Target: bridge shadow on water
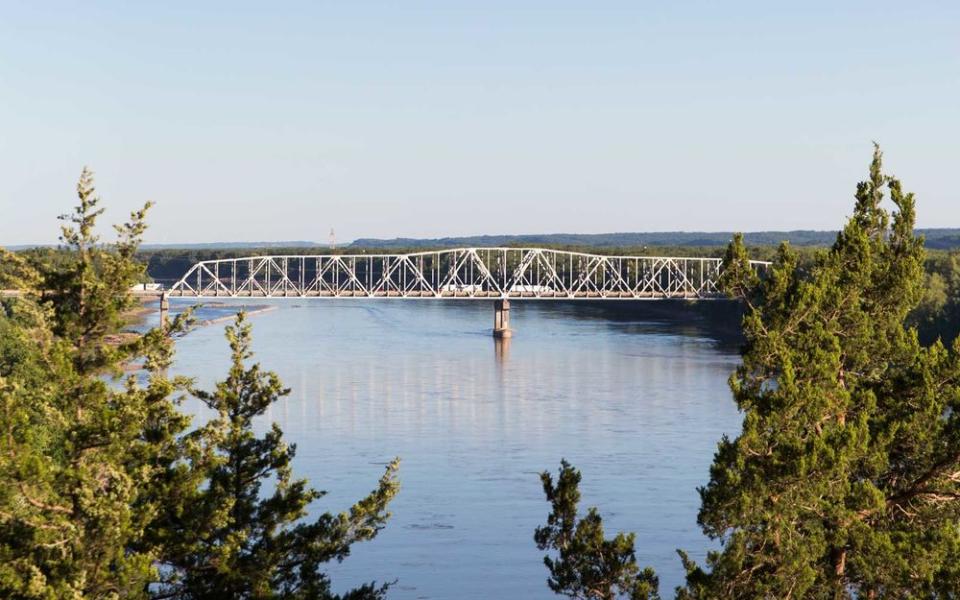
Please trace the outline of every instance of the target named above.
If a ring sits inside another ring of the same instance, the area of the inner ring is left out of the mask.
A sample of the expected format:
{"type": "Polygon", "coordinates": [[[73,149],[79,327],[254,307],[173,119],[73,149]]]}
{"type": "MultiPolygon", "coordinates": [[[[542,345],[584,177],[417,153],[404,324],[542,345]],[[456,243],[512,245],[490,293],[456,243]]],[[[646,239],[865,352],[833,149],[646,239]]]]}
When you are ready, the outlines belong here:
{"type": "MultiPolygon", "coordinates": [[[[513,299],[511,303],[515,335],[522,338],[531,334],[527,314],[549,320],[553,319],[602,325],[623,334],[664,334],[707,339],[714,343],[720,351],[737,353],[744,342],[741,326],[744,311],[740,303],[724,300],[537,300],[513,299]]],[[[338,311],[355,310],[362,311],[367,319],[385,329],[395,329],[403,326],[390,308],[411,301],[397,300],[276,300],[227,299],[199,302],[194,299],[174,298],[171,307],[171,317],[188,306],[199,306],[195,315],[201,325],[218,324],[241,309],[256,313],[268,308],[302,308],[316,304],[315,309],[334,302],[338,311]]],[[[487,318],[492,321],[493,301],[445,300],[416,300],[416,304],[424,303],[425,313],[455,307],[476,313],[476,330],[462,331],[441,329],[431,333],[443,335],[490,334],[487,318]]],[[[150,310],[134,329],[143,330],[158,323],[157,314],[150,310]]],[[[498,351],[505,349],[503,359],[508,353],[510,342],[498,343],[498,351]]],[[[146,303],[153,310],[157,303],[146,303]]]]}
{"type": "Polygon", "coordinates": [[[535,310],[547,317],[567,318],[603,322],[623,333],[654,334],[667,330],[672,334],[710,339],[723,351],[738,352],[744,341],[741,326],[744,311],[740,303],[723,300],[697,301],[679,300],[636,301],[622,300],[605,301],[601,300],[579,301],[574,300],[538,301],[513,300],[511,304],[516,317],[517,336],[523,336],[523,313],[528,310],[535,310]]]}

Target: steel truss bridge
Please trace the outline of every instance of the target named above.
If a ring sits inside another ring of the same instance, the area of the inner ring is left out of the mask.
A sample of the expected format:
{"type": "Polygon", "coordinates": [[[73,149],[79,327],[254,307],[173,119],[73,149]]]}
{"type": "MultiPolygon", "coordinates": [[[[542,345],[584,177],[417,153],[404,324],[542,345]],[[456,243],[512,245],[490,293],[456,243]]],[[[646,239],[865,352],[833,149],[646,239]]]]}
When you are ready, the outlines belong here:
{"type": "MultiPolygon", "coordinates": [[[[672,299],[714,299],[723,297],[716,285],[722,267],[720,258],[612,256],[534,248],[462,248],[404,254],[346,254],[259,256],[202,261],[192,266],[186,274],[168,290],[169,296],[205,297],[312,298],[385,298],[530,299],[610,299],[637,300],[672,299]]],[[[752,267],[762,271],[769,263],[751,260],[752,267]]]]}

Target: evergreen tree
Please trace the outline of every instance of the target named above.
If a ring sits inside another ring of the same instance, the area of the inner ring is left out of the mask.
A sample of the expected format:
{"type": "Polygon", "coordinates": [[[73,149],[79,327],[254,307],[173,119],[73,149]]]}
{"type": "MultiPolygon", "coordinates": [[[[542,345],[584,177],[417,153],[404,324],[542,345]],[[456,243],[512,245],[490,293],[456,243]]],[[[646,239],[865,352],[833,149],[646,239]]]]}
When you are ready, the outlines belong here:
{"type": "Polygon", "coordinates": [[[759,278],[750,263],[748,252],[744,243],[743,233],[736,233],[733,239],[726,249],[722,262],[722,268],[718,280],[718,287],[731,297],[743,299],[749,301],[759,282],[759,278]]]}
{"type": "Polygon", "coordinates": [[[550,573],[547,584],[554,593],[582,600],[613,600],[619,597],[634,600],[658,600],[658,580],[651,569],[640,570],[636,561],[634,547],[635,535],[619,533],[612,539],[605,539],[602,519],[596,508],[590,508],[584,518],[578,518],[580,472],[563,460],[555,486],[549,472],[542,472],[541,479],[546,497],[553,507],[545,526],[536,528],[534,538],[539,549],[556,551],[557,557],[545,556],[543,561],[550,573]]]}
{"type": "MultiPolygon", "coordinates": [[[[252,356],[250,327],[242,312],[226,331],[232,353],[232,364],[227,378],[216,385],[214,392],[194,391],[195,395],[216,412],[216,417],[192,436],[195,450],[191,458],[195,469],[206,473],[206,483],[185,503],[190,509],[170,517],[171,536],[166,580],[157,598],[222,599],[257,598],[311,599],[334,598],[328,578],[320,570],[322,563],[347,557],[351,543],[375,538],[389,516],[385,509],[400,487],[395,477],[398,461],[391,462],[375,490],[342,515],[323,514],[313,522],[304,522],[309,504],[324,494],[308,487],[305,480],[293,478],[291,464],[296,448],[283,442],[282,433],[276,424],[262,437],[255,436],[253,419],[264,414],[272,403],[289,392],[274,373],[262,371],[259,364],[245,365],[252,356]],[[260,490],[265,482],[273,483],[273,492],[262,498],[260,490]]],[[[382,598],[387,586],[368,584],[343,596],[358,600],[382,598]]]]}
{"type": "MultiPolygon", "coordinates": [[[[63,217],[62,240],[69,250],[64,265],[33,269],[12,255],[4,254],[6,284],[19,288],[25,296],[3,302],[0,319],[0,596],[7,598],[145,598],[148,584],[157,577],[153,564],[160,553],[142,542],[150,535],[156,513],[171,501],[164,492],[179,481],[173,464],[179,454],[177,437],[188,423],[168,398],[183,381],[171,381],[162,375],[173,351],[169,337],[156,330],[125,344],[114,337],[124,325],[123,313],[134,304],[128,289],[142,277],[142,268],[133,258],[143,232],[146,207],[132,214],[130,222],[116,228],[120,239],[114,244],[100,244],[94,232],[99,210],[91,173],[84,169],[77,190],[80,202],[74,214],[63,217]],[[145,385],[131,375],[122,380],[122,366],[136,360],[144,361],[145,385]]],[[[172,331],[181,330],[186,320],[179,318],[172,331]]]]}
{"type": "Polygon", "coordinates": [[[923,291],[923,246],[914,235],[914,196],[903,192],[899,181],[882,173],[880,150],[875,151],[869,179],[857,187],[855,211],[829,251],[820,254],[808,274],[799,272],[795,254],[784,244],[764,281],[752,292],[749,283],[727,287],[740,294],[755,294],[743,323],[746,340],[742,363],[729,382],[744,419],[741,435],[721,440],[702,499],[699,523],[708,535],[722,541],[722,549],[709,554],[706,569],[684,559],[689,573],[680,598],[956,598],[960,590],[960,370],[957,345],[950,352],[939,343],[925,349],[918,342],[916,332],[904,325],[908,312],[916,306],[923,291]],[[887,191],[895,209],[892,216],[882,206],[887,191]]]}

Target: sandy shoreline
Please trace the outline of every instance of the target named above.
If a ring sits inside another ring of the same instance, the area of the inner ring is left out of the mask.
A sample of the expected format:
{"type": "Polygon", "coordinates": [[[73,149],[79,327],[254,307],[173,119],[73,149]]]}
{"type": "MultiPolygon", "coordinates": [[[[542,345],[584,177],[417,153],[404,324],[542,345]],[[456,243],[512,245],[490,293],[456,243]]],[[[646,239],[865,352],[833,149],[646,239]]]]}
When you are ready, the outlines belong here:
{"type": "MultiPolygon", "coordinates": [[[[252,316],[272,311],[279,307],[272,305],[236,305],[219,302],[210,302],[201,304],[202,308],[225,309],[230,308],[235,309],[229,314],[209,319],[195,321],[194,327],[204,327],[234,320],[237,312],[244,308],[246,316],[252,316]]],[[[143,325],[148,316],[159,311],[159,300],[153,299],[143,299],[137,308],[131,310],[125,315],[128,327],[143,325]]]]}
{"type": "MultiPolygon", "coordinates": [[[[236,311],[234,313],[211,319],[205,319],[196,323],[196,327],[201,327],[213,325],[226,322],[233,321],[236,316],[236,311]]],[[[245,312],[246,317],[253,316],[275,310],[279,307],[273,305],[256,305],[248,308],[245,312]]],[[[204,307],[211,308],[226,308],[232,306],[222,303],[216,304],[204,304],[204,307]]]]}
{"type": "MultiPolygon", "coordinates": [[[[144,324],[148,316],[159,311],[159,300],[143,300],[140,306],[129,311],[124,315],[129,328],[144,324]]],[[[128,330],[106,336],[107,344],[118,345],[134,341],[143,333],[128,330]]],[[[194,329],[234,321],[237,310],[229,314],[214,318],[196,321],[191,329],[185,332],[185,335],[194,329]]],[[[279,308],[274,305],[255,305],[247,307],[236,306],[239,308],[246,308],[245,315],[252,316],[268,312],[279,308]]],[[[123,365],[123,370],[128,373],[139,371],[142,367],[141,361],[134,361],[123,365]]],[[[222,303],[207,303],[202,306],[209,308],[230,308],[237,305],[222,303]]]]}

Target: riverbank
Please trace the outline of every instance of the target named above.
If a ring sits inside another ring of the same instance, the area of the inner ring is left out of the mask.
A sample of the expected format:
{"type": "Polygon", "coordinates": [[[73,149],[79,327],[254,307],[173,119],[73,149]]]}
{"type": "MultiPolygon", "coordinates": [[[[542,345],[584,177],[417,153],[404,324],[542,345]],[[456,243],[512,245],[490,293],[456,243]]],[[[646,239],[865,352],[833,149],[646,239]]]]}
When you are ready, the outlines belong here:
{"type": "Polygon", "coordinates": [[[278,307],[275,305],[264,305],[242,306],[238,308],[234,305],[222,303],[208,303],[201,305],[205,308],[224,309],[231,309],[230,314],[203,320],[197,322],[195,326],[202,327],[233,321],[237,313],[243,310],[248,317],[257,315],[276,310],[278,307]]]}
{"type": "MultiPolygon", "coordinates": [[[[125,313],[126,330],[107,336],[106,340],[109,345],[116,346],[134,341],[151,328],[156,326],[159,320],[159,300],[148,300],[142,299],[139,306],[125,313]]],[[[197,329],[232,321],[239,310],[244,310],[247,316],[253,316],[276,310],[278,306],[270,305],[235,305],[220,302],[198,305],[200,309],[206,311],[228,313],[219,315],[210,315],[209,318],[197,319],[191,329],[187,333],[197,329]]],[[[124,365],[124,371],[133,372],[138,370],[143,366],[138,360],[124,365]]],[[[171,316],[175,316],[175,311],[171,316]]]]}
{"type": "MultiPolygon", "coordinates": [[[[197,318],[193,327],[204,327],[232,321],[237,313],[243,310],[247,316],[253,316],[276,310],[277,306],[262,304],[251,305],[233,304],[222,302],[204,302],[195,304],[197,318]]],[[[145,299],[141,301],[140,306],[127,313],[127,326],[141,332],[156,324],[151,322],[151,316],[156,315],[159,319],[159,299],[145,299]]],[[[170,318],[174,317],[182,311],[183,307],[174,305],[171,309],[170,318]]]]}

